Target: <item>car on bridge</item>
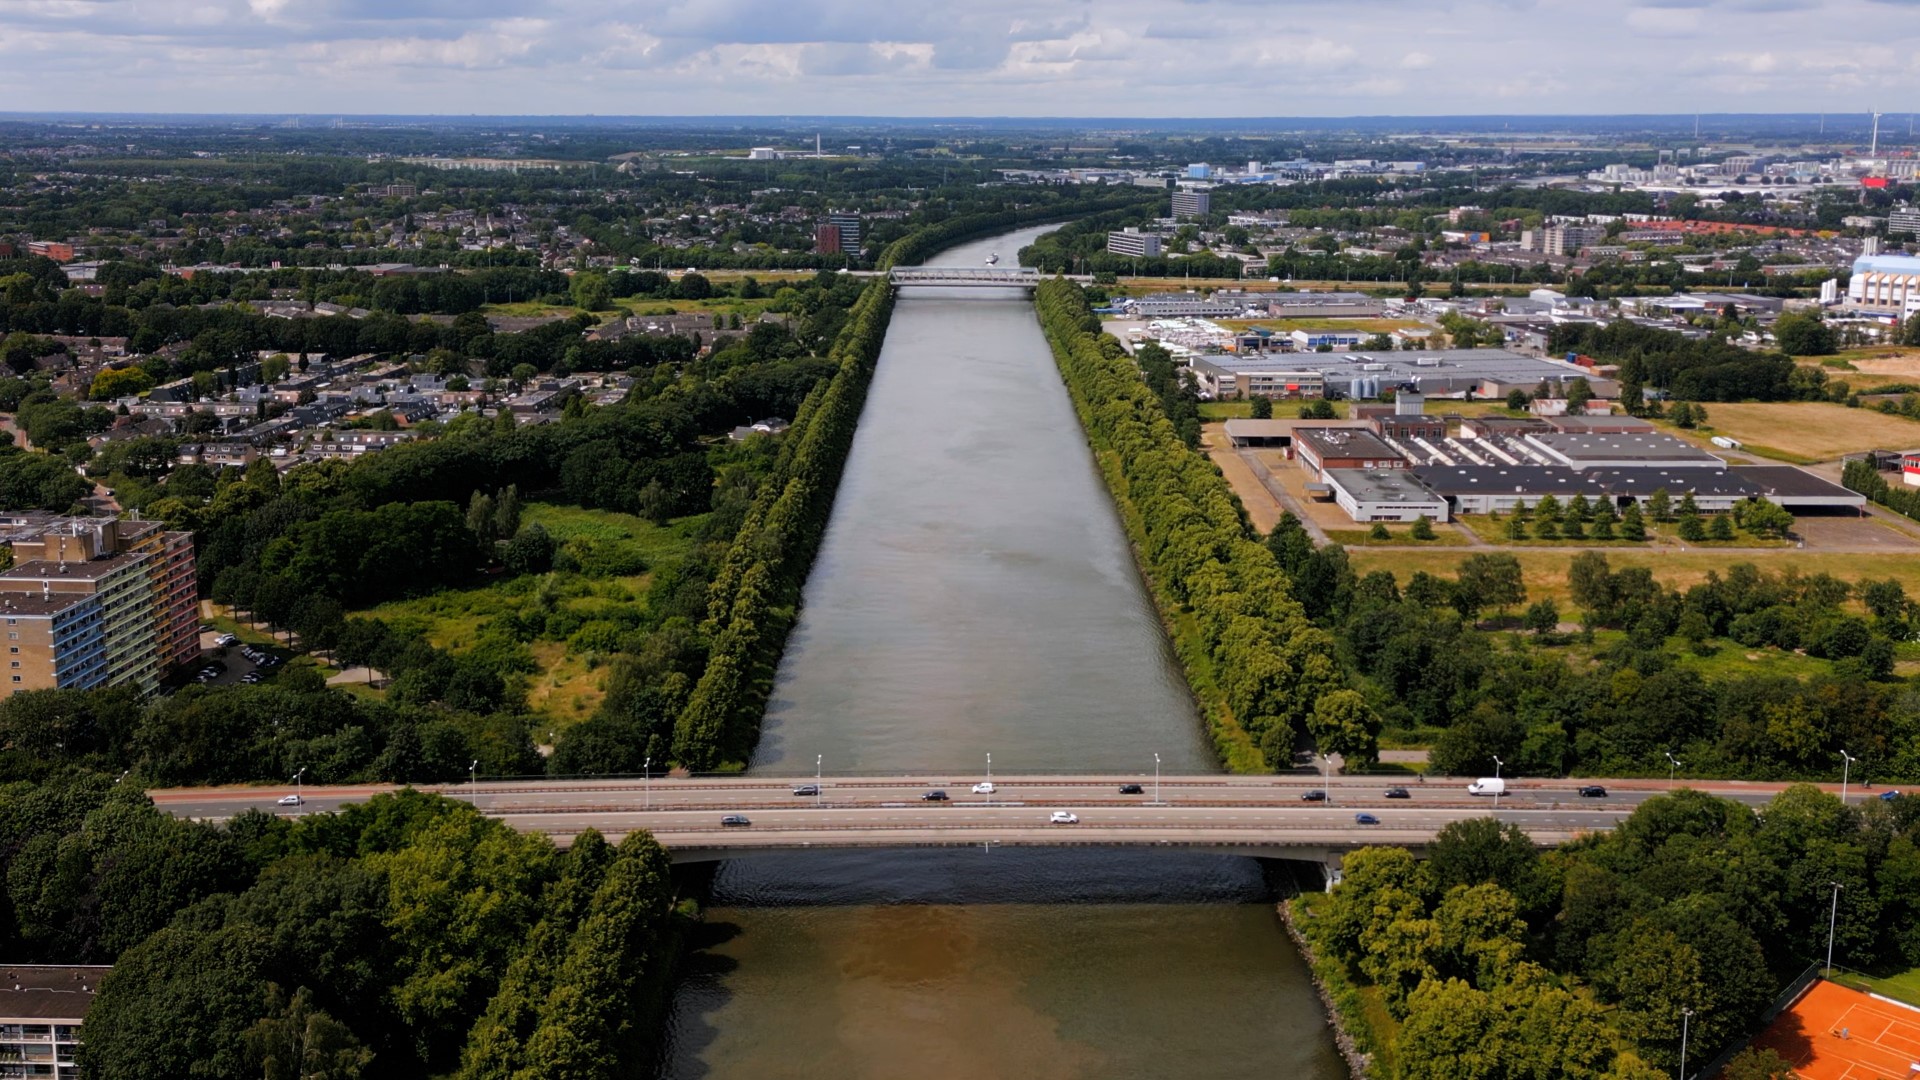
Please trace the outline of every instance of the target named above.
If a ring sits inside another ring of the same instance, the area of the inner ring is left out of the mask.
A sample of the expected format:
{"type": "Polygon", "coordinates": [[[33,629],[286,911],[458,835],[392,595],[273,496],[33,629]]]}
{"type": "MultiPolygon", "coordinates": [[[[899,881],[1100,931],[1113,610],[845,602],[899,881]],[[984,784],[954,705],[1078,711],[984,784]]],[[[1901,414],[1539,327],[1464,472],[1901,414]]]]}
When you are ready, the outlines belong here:
{"type": "Polygon", "coordinates": [[[947,792],[943,790],[933,790],[925,793],[921,796],[921,800],[927,802],[945,802],[949,801],[949,796],[947,792]]]}
{"type": "Polygon", "coordinates": [[[1386,789],[1383,793],[1383,797],[1389,799],[1411,799],[1410,791],[1406,787],[1394,786],[1386,789]]]}
{"type": "Polygon", "coordinates": [[[724,827],[745,827],[751,824],[749,818],[744,815],[733,814],[723,816],[720,823],[724,827]]]}
{"type": "Polygon", "coordinates": [[[972,786],[971,791],[976,794],[993,794],[996,790],[994,783],[990,781],[983,781],[972,786]]]}
{"type": "Polygon", "coordinates": [[[803,784],[794,788],[792,794],[795,796],[818,796],[821,792],[821,787],[817,784],[803,784]]]}
{"type": "Polygon", "coordinates": [[[1354,815],[1354,820],[1356,824],[1363,825],[1376,825],[1380,823],[1380,819],[1374,814],[1362,812],[1354,815]]]}
{"type": "Polygon", "coordinates": [[[1301,801],[1315,802],[1326,801],[1328,797],[1327,792],[1323,790],[1316,789],[1303,792],[1300,797],[1301,801]]]}
{"type": "Polygon", "coordinates": [[[1076,814],[1065,811],[1055,811],[1050,814],[1049,824],[1064,824],[1068,825],[1077,824],[1079,820],[1076,814]]]}
{"type": "Polygon", "coordinates": [[[1124,795],[1139,795],[1145,793],[1142,785],[1135,783],[1127,783],[1119,786],[1118,793],[1124,795]]]}
{"type": "Polygon", "coordinates": [[[1578,794],[1584,798],[1608,798],[1608,790],[1603,785],[1586,785],[1578,788],[1578,794]]]}

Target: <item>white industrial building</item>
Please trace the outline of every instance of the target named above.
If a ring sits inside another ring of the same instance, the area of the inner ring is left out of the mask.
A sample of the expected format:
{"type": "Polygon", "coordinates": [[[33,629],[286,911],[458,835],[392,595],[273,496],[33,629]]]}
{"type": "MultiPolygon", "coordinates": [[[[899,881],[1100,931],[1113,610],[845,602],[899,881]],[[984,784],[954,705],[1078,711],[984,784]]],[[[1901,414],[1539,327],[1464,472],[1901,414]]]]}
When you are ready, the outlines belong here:
{"type": "Polygon", "coordinates": [[[1920,257],[1900,255],[1867,255],[1855,260],[1848,288],[1848,307],[1861,312],[1905,318],[1920,311],[1920,257]]]}
{"type": "Polygon", "coordinates": [[[1403,470],[1331,469],[1321,474],[1321,481],[1330,491],[1335,502],[1356,522],[1412,522],[1423,516],[1434,522],[1448,521],[1448,502],[1403,470]]]}

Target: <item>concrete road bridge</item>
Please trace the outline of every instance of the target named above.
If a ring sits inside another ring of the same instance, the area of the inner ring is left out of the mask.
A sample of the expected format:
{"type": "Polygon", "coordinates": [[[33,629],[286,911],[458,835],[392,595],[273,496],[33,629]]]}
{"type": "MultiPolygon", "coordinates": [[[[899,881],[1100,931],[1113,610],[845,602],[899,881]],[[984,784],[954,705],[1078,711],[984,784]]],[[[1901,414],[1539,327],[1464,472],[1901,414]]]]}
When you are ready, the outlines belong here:
{"type": "Polygon", "coordinates": [[[1036,269],[1016,267],[900,267],[888,271],[889,282],[897,287],[988,288],[1016,288],[1031,289],[1037,286],[1042,278],[1036,269]]]}
{"type": "MultiPolygon", "coordinates": [[[[657,777],[613,779],[488,781],[423,788],[463,800],[520,830],[548,835],[563,845],[590,827],[613,839],[638,828],[651,832],[679,862],[698,862],[763,853],[864,848],[1101,846],[1216,852],[1336,864],[1343,852],[1375,843],[1420,848],[1450,822],[1493,814],[1520,827],[1544,847],[1613,826],[1642,801],[1670,789],[1665,781],[1515,780],[1500,800],[1467,794],[1464,780],[1411,782],[1379,777],[1235,776],[1020,775],[994,777],[992,792],[973,790],[984,776],[929,772],[909,777],[657,777]],[[1580,787],[1604,783],[1606,797],[1581,797],[1580,787]],[[1054,810],[1076,815],[1075,824],[1052,824],[1054,810]],[[727,816],[746,817],[747,825],[724,825],[727,816]]],[[[395,788],[384,786],[175,789],[150,793],[161,809],[199,820],[223,820],[251,808],[286,814],[324,812],[395,788]],[[277,799],[298,793],[300,806],[280,806],[277,799]]],[[[1757,806],[1771,798],[1783,785],[1715,782],[1696,786],[1757,806]]],[[[1854,799],[1872,797],[1854,784],[1854,799]]]]}

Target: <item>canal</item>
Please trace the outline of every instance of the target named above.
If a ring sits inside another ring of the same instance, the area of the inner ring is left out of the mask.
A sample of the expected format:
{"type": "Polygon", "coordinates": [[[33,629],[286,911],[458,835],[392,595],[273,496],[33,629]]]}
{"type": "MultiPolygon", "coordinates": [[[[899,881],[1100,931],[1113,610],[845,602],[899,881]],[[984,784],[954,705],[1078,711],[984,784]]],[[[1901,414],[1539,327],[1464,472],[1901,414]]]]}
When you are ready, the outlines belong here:
{"type": "MultiPolygon", "coordinates": [[[[900,296],[801,617],[784,657],[753,769],[787,774],[872,772],[947,771],[957,787],[995,772],[1082,770],[1151,774],[1156,753],[1167,772],[1217,768],[1027,298],[1014,291],[914,290],[900,296]]],[[[1227,857],[1065,848],[764,856],[725,863],[715,874],[703,948],[692,956],[672,1002],[662,1078],[981,1076],[1079,1078],[1288,1076],[1319,1080],[1345,1075],[1306,973],[1272,910],[1272,886],[1257,861],[1227,857]]],[[[932,265],[980,266],[994,252],[1007,267],[1038,228],[945,251],[932,265]]]]}

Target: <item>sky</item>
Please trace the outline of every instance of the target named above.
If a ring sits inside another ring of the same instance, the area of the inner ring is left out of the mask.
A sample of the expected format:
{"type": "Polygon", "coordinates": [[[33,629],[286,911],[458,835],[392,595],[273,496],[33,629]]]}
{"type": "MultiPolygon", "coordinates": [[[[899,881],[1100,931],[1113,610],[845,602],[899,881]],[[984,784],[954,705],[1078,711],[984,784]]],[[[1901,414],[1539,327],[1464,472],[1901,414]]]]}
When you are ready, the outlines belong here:
{"type": "Polygon", "coordinates": [[[15,111],[427,114],[776,115],[1185,117],[1718,112],[1903,112],[1920,109],[1920,0],[370,0],[0,0],[0,109],[15,111]]]}

